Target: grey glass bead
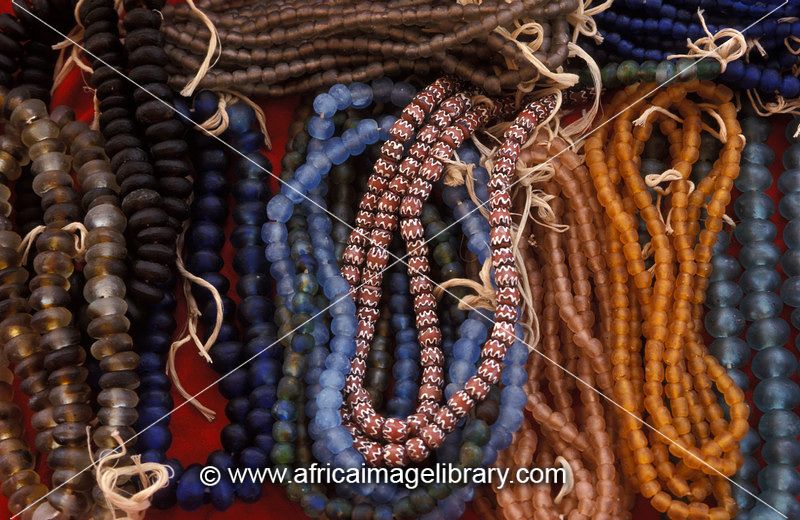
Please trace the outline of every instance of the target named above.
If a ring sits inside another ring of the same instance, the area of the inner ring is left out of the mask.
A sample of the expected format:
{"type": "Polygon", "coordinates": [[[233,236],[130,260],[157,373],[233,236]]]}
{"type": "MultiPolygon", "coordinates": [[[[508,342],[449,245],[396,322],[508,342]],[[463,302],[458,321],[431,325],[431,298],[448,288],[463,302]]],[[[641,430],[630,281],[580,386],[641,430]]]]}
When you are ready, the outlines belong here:
{"type": "Polygon", "coordinates": [[[745,325],[745,319],[742,313],[738,309],[729,307],[711,309],[707,312],[704,318],[705,327],[707,332],[713,337],[718,338],[737,335],[742,331],[745,325]]]}
{"type": "Polygon", "coordinates": [[[783,491],[769,489],[764,491],[758,496],[764,503],[757,503],[750,513],[750,520],[778,520],[795,519],[800,518],[800,504],[797,500],[796,496],[783,491]],[[778,514],[775,510],[781,511],[782,515],[778,514]]]}
{"type": "Polygon", "coordinates": [[[764,219],[752,218],[748,218],[742,220],[735,228],[734,233],[739,243],[744,244],[754,242],[759,240],[772,242],[777,237],[777,228],[771,221],[764,219]]]}
{"type": "Polygon", "coordinates": [[[771,489],[789,492],[794,495],[800,494],[800,475],[794,467],[784,464],[771,464],[762,469],[758,475],[758,484],[763,489],[771,489]]]}
{"type": "Polygon", "coordinates": [[[91,208],[86,213],[84,221],[86,226],[90,231],[101,227],[109,227],[117,230],[123,232],[127,224],[127,220],[124,214],[120,208],[111,204],[101,204],[91,208]]]}
{"type": "Polygon", "coordinates": [[[756,115],[752,115],[742,119],[741,122],[742,130],[746,137],[748,142],[746,146],[750,146],[751,143],[757,143],[766,141],[771,131],[771,125],[768,119],[756,115]]]}
{"type": "Polygon", "coordinates": [[[771,242],[758,241],[750,244],[743,245],[740,251],[739,257],[739,261],[743,267],[748,268],[761,265],[774,266],[780,261],[780,252],[777,245],[771,242]]]}
{"type": "Polygon", "coordinates": [[[740,306],[742,313],[748,321],[753,321],[778,315],[782,308],[782,302],[779,296],[773,292],[767,291],[758,291],[744,296],[740,306]]]}
{"type": "Polygon", "coordinates": [[[727,280],[734,279],[738,277],[741,271],[741,268],[738,260],[728,255],[719,255],[712,257],[712,272],[710,276],[710,281],[727,280]]]}
{"type": "Polygon", "coordinates": [[[786,224],[783,231],[783,237],[787,247],[791,249],[800,249],[800,219],[793,219],[786,224]]]}
{"type": "Polygon", "coordinates": [[[780,293],[785,304],[795,308],[800,307],[800,276],[792,276],[783,282],[780,293]]]}
{"type": "Polygon", "coordinates": [[[764,460],[768,464],[787,464],[793,467],[800,465],[800,443],[795,439],[787,437],[772,439],[764,443],[761,449],[761,454],[764,460]]]}
{"type": "Polygon", "coordinates": [[[785,410],[789,410],[794,408],[800,404],[800,387],[795,383],[789,379],[781,377],[774,377],[763,380],[755,387],[753,395],[753,400],[758,409],[762,411],[775,410],[781,409],[785,410]]]}
{"type": "Polygon", "coordinates": [[[759,350],[767,348],[784,346],[788,340],[790,335],[791,329],[784,319],[778,316],[761,319],[754,322],[748,327],[746,339],[750,347],[753,349],[759,350]]]}
{"type": "Polygon", "coordinates": [[[747,433],[744,438],[740,442],[740,448],[743,454],[750,454],[755,452],[761,445],[761,439],[758,434],[754,429],[749,429],[747,433]]]}
{"type": "Polygon", "coordinates": [[[724,254],[724,252],[728,247],[730,245],[731,237],[729,233],[722,232],[717,235],[717,239],[712,247],[712,254],[724,254]]]}
{"type": "Polygon", "coordinates": [[[741,194],[734,203],[734,209],[736,216],[740,219],[748,219],[752,218],[769,219],[775,212],[775,204],[771,198],[763,192],[759,191],[748,191],[741,194]]]}
{"type": "Polygon", "coordinates": [[[758,266],[752,268],[746,269],[743,273],[739,283],[744,291],[748,293],[758,291],[777,291],[781,286],[781,279],[779,274],[774,268],[763,266],[758,266]]]}
{"type": "Polygon", "coordinates": [[[794,168],[792,169],[787,169],[780,174],[777,181],[777,186],[780,192],[784,194],[800,191],[800,168],[794,168]]]}
{"type": "Polygon", "coordinates": [[[743,161],[740,168],[740,174],[734,183],[736,188],[741,192],[754,191],[764,191],[768,189],[772,182],[772,177],[771,173],[767,167],[761,164],[743,161]]]}
{"type": "Polygon", "coordinates": [[[760,379],[764,379],[778,377],[791,377],[797,368],[798,364],[793,354],[787,349],[780,347],[770,347],[760,351],[754,356],[751,368],[754,375],[760,379]]]}
{"type": "Polygon", "coordinates": [[[740,338],[734,336],[718,338],[713,340],[709,348],[711,353],[715,356],[722,366],[729,368],[738,367],[743,365],[748,361],[750,354],[750,350],[746,342],[740,338]]]}
{"type": "Polygon", "coordinates": [[[790,320],[793,327],[796,328],[800,328],[800,308],[793,310],[790,316],[790,320]]]}
{"type": "Polygon", "coordinates": [[[728,307],[738,305],[743,295],[742,289],[739,284],[732,281],[716,281],[709,284],[706,297],[706,304],[711,307],[728,307]]]}
{"type": "Polygon", "coordinates": [[[760,465],[758,461],[754,457],[750,456],[745,456],[742,464],[736,474],[738,478],[746,480],[751,481],[755,479],[760,469],[760,465]]]}
{"type": "Polygon", "coordinates": [[[800,192],[794,192],[782,196],[779,202],[779,210],[781,215],[784,219],[791,220],[800,217],[800,192]]]}
{"type": "Polygon", "coordinates": [[[768,166],[775,160],[775,154],[771,147],[762,142],[757,142],[748,142],[743,149],[742,158],[743,164],[745,161],[751,163],[768,166]]]}
{"type": "Polygon", "coordinates": [[[795,143],[788,147],[784,152],[782,159],[783,164],[785,169],[791,169],[800,168],[800,143],[795,143]]]}
{"type": "MultiPolygon", "coordinates": [[[[737,387],[744,391],[746,391],[749,387],[749,379],[747,375],[741,370],[736,368],[732,368],[727,370],[728,375],[737,387]]],[[[727,412],[728,408],[727,404],[721,399],[723,407],[727,412]]]]}
{"type": "Polygon", "coordinates": [[[739,486],[735,485],[731,486],[732,495],[740,511],[740,513],[736,515],[737,520],[741,519],[741,512],[752,508],[756,501],[754,497],[758,491],[753,482],[747,479],[737,477],[733,480],[739,486]]]}

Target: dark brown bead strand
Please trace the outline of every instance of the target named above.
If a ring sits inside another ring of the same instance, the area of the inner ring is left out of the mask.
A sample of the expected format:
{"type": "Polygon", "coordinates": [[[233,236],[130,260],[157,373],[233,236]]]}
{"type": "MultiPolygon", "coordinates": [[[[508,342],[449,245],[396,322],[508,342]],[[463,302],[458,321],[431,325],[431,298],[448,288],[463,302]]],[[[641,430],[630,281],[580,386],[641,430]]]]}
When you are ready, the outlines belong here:
{"type": "MultiPolygon", "coordinates": [[[[171,106],[172,98],[167,83],[161,37],[156,37],[161,25],[161,15],[156,9],[163,8],[163,2],[148,3],[133,0],[125,2],[126,13],[124,19],[126,31],[125,48],[127,55],[128,76],[144,88],[135,88],[133,94],[136,104],[135,119],[148,145],[157,186],[143,186],[143,189],[156,191],[161,197],[160,207],[150,205],[150,212],[138,211],[138,219],[130,218],[130,231],[139,246],[150,244],[160,244],[174,249],[176,242],[164,243],[160,239],[171,238],[173,234],[159,228],[170,227],[175,234],[179,232],[189,215],[187,194],[191,187],[187,178],[191,172],[191,166],[184,156],[187,146],[183,135],[185,130],[171,106]],[[150,93],[159,95],[159,99],[154,98],[150,93]]],[[[137,281],[131,287],[134,296],[146,296],[148,301],[160,301],[162,292],[157,289],[172,277],[173,265],[161,263],[161,255],[151,256],[149,248],[144,248],[133,262],[133,273],[137,281]]],[[[152,199],[152,194],[139,192],[135,195],[140,203],[143,199],[152,199]]]]}
{"type": "Polygon", "coordinates": [[[37,144],[50,143],[39,147],[40,155],[31,154],[34,190],[42,197],[46,228],[36,240],[36,255],[33,262],[36,275],[30,282],[31,293],[29,301],[32,312],[31,326],[39,334],[41,347],[45,351],[44,366],[48,374],[47,383],[49,388],[50,414],[55,425],[52,430],[54,447],[48,457],[48,463],[53,470],[53,485],[59,487],[46,497],[50,506],[72,518],[84,515],[89,508],[89,492],[93,484],[91,476],[81,477],[77,475],[91,463],[86,448],[86,428],[95,416],[90,403],[90,389],[86,381],[88,372],[83,366],[87,354],[80,343],[81,335],[74,323],[72,312],[67,307],[71,300],[69,293],[71,277],[74,271],[76,245],[74,233],[63,230],[64,226],[75,222],[75,216],[81,213],[80,208],[72,201],[77,200],[70,175],[70,157],[62,152],[47,149],[63,149],[58,125],[49,118],[43,101],[31,99],[22,103],[12,112],[11,123],[17,126],[30,153],[37,144]],[[44,204],[45,197],[50,191],[63,192],[63,196],[52,199],[49,205],[44,204]]]}
{"type": "MultiPolygon", "coordinates": [[[[577,1],[544,2],[540,0],[486,1],[478,5],[441,4],[430,2],[372,2],[310,3],[289,0],[277,3],[243,2],[241,8],[235,10],[212,3],[203,8],[216,29],[221,42],[220,59],[201,81],[200,86],[210,88],[232,88],[251,95],[280,95],[311,90],[338,82],[367,81],[382,76],[414,71],[422,61],[428,69],[450,73],[476,85],[490,94],[515,89],[519,83],[534,79],[538,73],[517,46],[493,32],[496,27],[514,28],[515,20],[534,19],[543,26],[543,44],[534,54],[545,66],[556,68],[565,61],[571,31],[565,17],[577,8],[577,1]],[[357,56],[369,57],[372,61],[368,67],[357,66],[357,56]],[[491,49],[488,58],[483,49],[491,49]],[[351,65],[341,59],[346,56],[351,65]]],[[[171,22],[163,29],[169,44],[165,49],[171,61],[170,82],[176,89],[186,84],[200,67],[207,51],[209,32],[185,5],[167,6],[163,14],[171,22]]]]}

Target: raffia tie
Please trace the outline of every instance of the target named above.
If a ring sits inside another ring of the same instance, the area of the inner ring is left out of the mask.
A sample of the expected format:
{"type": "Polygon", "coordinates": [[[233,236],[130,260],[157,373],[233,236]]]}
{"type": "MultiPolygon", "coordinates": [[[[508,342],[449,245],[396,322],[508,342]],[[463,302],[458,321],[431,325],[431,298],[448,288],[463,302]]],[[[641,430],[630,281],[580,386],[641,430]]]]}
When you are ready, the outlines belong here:
{"type": "Polygon", "coordinates": [[[180,337],[171,344],[168,355],[166,372],[170,377],[180,395],[194,407],[209,421],[213,421],[216,416],[216,412],[202,404],[183,387],[175,362],[178,350],[184,345],[190,342],[194,343],[200,355],[211,364],[211,358],[208,353],[217,340],[223,319],[223,306],[220,294],[212,284],[188,271],[182,259],[186,227],[178,238],[176,260],[176,266],[182,278],[182,288],[187,309],[187,318],[180,337]],[[200,339],[197,327],[201,313],[191,290],[191,283],[201,286],[210,292],[215,304],[216,314],[214,327],[205,342],[200,339]]]}
{"type": "Polygon", "coordinates": [[[702,9],[698,9],[698,18],[707,36],[700,38],[694,42],[687,38],[688,54],[672,54],[666,59],[691,58],[698,58],[703,59],[709,57],[719,62],[721,67],[721,72],[725,72],[728,64],[743,57],[748,50],[748,43],[741,31],[731,28],[723,28],[714,35],[709,31],[704,18],[702,9]],[[718,46],[717,40],[728,38],[718,46]]]}
{"type": "MultiPolygon", "coordinates": [[[[134,520],[143,520],[146,512],[150,508],[152,498],[155,493],[169,485],[169,480],[174,474],[172,468],[166,465],[152,462],[141,462],[141,455],[134,455],[130,457],[130,464],[118,465],[113,463],[126,457],[127,453],[126,445],[118,433],[114,432],[111,437],[118,443],[118,447],[107,452],[96,461],[92,458],[91,441],[87,440],[89,447],[89,455],[94,468],[97,485],[115,518],[134,520]],[[118,483],[127,481],[132,477],[138,477],[141,489],[130,496],[118,483]],[[125,516],[117,516],[118,511],[125,516]]],[[[87,438],[91,439],[87,428],[87,438]]]]}
{"type": "MultiPolygon", "coordinates": [[[[751,89],[746,92],[753,107],[757,114],[763,117],[767,117],[778,114],[783,114],[800,115],[800,99],[794,99],[787,101],[783,96],[777,95],[775,101],[768,102],[764,102],[756,89],[751,89]]],[[[800,137],[800,126],[798,126],[793,135],[794,138],[800,137]]]]}
{"type": "Polygon", "coordinates": [[[221,40],[217,31],[213,23],[207,15],[195,5],[194,0],[185,0],[189,8],[209,31],[208,49],[204,58],[195,75],[180,92],[181,95],[187,97],[191,95],[208,72],[216,63],[219,59],[221,52],[217,53],[217,56],[213,63],[211,61],[219,46],[221,51],[221,40]]]}
{"type": "Polygon", "coordinates": [[[597,6],[591,7],[593,0],[587,0],[584,2],[579,0],[578,5],[575,11],[567,15],[568,22],[574,26],[572,38],[572,42],[575,43],[581,35],[594,39],[595,42],[599,44],[603,42],[604,38],[599,32],[597,25],[593,17],[611,7],[613,0],[606,0],[597,6]]]}
{"type": "Polygon", "coordinates": [[[264,144],[267,150],[272,150],[272,144],[266,125],[266,117],[263,110],[260,106],[245,95],[237,91],[229,89],[219,89],[214,91],[218,94],[218,104],[216,112],[200,125],[203,130],[207,133],[214,136],[218,136],[225,132],[229,125],[229,118],[226,111],[227,107],[238,102],[243,102],[254,110],[255,116],[261,132],[264,137],[264,144]]]}
{"type": "MultiPolygon", "coordinates": [[[[545,66],[535,55],[534,53],[541,44],[538,37],[534,42],[527,42],[521,41],[517,38],[524,33],[517,29],[513,33],[502,27],[497,27],[494,31],[518,47],[524,57],[534,68],[541,76],[519,86],[523,88],[532,88],[533,85],[540,82],[542,77],[549,79],[554,85],[564,89],[576,85],[579,79],[577,74],[564,72],[552,71],[545,66]],[[538,41],[538,46],[532,48],[531,43],[538,41]]],[[[541,25],[530,22],[525,26],[530,26],[539,25],[539,30],[541,34],[541,25]]]]}
{"type": "Polygon", "coordinates": [[[568,42],[569,55],[583,59],[586,63],[591,75],[595,92],[593,103],[588,111],[584,111],[579,118],[563,128],[560,133],[565,139],[572,143],[575,136],[581,135],[591,128],[594,121],[600,110],[602,87],[602,82],[600,68],[594,59],[576,43],[568,42]]]}
{"type": "Polygon", "coordinates": [[[483,265],[479,274],[480,283],[476,281],[466,278],[455,278],[445,281],[437,286],[434,290],[434,294],[437,298],[441,298],[446,289],[454,287],[465,287],[474,291],[477,294],[465,296],[459,300],[458,309],[465,310],[486,309],[492,311],[495,309],[497,304],[495,290],[491,278],[491,259],[487,258],[483,265]]]}
{"type": "MultiPolygon", "coordinates": [[[[73,222],[62,227],[61,230],[74,234],[75,246],[75,258],[78,260],[82,259],[86,249],[86,240],[88,235],[88,231],[82,223],[78,222],[73,222]]],[[[23,238],[18,247],[17,251],[22,254],[21,262],[23,264],[27,263],[28,256],[33,245],[37,237],[47,230],[47,226],[39,225],[34,228],[23,238]]]]}

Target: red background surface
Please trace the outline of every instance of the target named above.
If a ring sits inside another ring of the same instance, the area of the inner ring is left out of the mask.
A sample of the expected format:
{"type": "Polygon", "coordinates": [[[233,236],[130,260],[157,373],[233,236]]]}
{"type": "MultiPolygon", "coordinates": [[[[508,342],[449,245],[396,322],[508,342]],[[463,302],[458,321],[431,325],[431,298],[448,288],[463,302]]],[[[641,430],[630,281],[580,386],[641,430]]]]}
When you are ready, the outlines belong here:
{"type": "MultiPolygon", "coordinates": [[[[185,467],[192,463],[203,463],[208,453],[220,447],[219,434],[227,419],[224,414],[225,400],[213,386],[198,398],[202,403],[218,412],[217,419],[210,423],[190,406],[182,407],[172,415],[171,423],[173,442],[168,456],[178,458],[185,467]]],[[[147,515],[148,520],[177,520],[211,518],[216,519],[265,518],[269,520],[289,518],[304,518],[301,508],[287,500],[281,487],[267,485],[261,500],[254,504],[243,504],[239,502],[225,512],[216,511],[210,504],[191,512],[183,511],[176,507],[168,511],[151,510],[147,515]]],[[[274,165],[274,174],[280,174],[280,162],[286,141],[287,130],[298,101],[295,97],[264,102],[258,99],[265,112],[268,130],[273,144],[272,150],[265,153],[274,165]]],[[[181,350],[177,357],[177,365],[184,387],[192,394],[201,390],[217,379],[217,375],[197,354],[192,348],[188,347],[181,350]]],[[[54,94],[51,108],[63,103],[72,106],[81,120],[90,121],[93,117],[91,98],[84,79],[74,70],[54,94]]],[[[636,520],[654,520],[660,517],[646,502],[640,499],[632,517],[636,520]]],[[[786,146],[781,124],[776,127],[769,143],[780,153],[786,146]]],[[[233,253],[228,243],[222,253],[226,263],[226,275],[233,279],[234,275],[230,266],[233,253]]],[[[9,517],[5,497],[0,494],[0,519],[9,517]]],[[[0,12],[10,11],[11,0],[0,0],[0,12]]],[[[181,317],[185,308],[180,301],[176,313],[179,325],[183,323],[181,317]]],[[[776,160],[772,169],[775,176],[781,172],[780,160],[776,160]]],[[[479,517],[469,508],[464,518],[474,520],[479,517]]],[[[174,402],[178,405],[184,400],[173,390],[174,402]]],[[[29,426],[26,434],[32,447],[33,436],[29,426]]],[[[46,477],[46,464],[40,459],[39,466],[46,477]]],[[[17,397],[22,409],[26,409],[19,391],[17,397]]],[[[772,191],[773,197],[778,193],[773,185],[772,191]]],[[[236,300],[235,292],[229,296],[236,300]]]]}

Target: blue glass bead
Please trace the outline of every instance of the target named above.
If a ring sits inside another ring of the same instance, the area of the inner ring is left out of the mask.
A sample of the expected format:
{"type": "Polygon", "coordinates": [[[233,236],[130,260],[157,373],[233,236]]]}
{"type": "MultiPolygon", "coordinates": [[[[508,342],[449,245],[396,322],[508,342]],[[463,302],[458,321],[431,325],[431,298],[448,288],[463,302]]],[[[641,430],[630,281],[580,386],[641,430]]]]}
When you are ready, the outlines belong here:
{"type": "MultiPolygon", "coordinates": [[[[258,245],[259,247],[263,248],[260,235],[261,225],[265,219],[263,209],[263,205],[260,205],[258,213],[250,213],[247,218],[248,224],[240,224],[235,227],[230,237],[230,241],[234,248],[242,248],[248,246],[258,245]]],[[[240,273],[240,275],[245,275],[249,273],[240,273]]]]}
{"type": "Polygon", "coordinates": [[[195,181],[195,192],[199,194],[221,196],[226,193],[228,187],[226,178],[222,174],[215,172],[206,172],[195,181]]]}
{"type": "Polygon", "coordinates": [[[218,250],[223,247],[225,240],[224,232],[221,227],[213,223],[200,221],[202,222],[193,223],[190,230],[190,242],[193,249],[203,249],[218,250]]]}
{"type": "Polygon", "coordinates": [[[336,101],[336,110],[344,110],[350,107],[352,100],[350,89],[346,86],[342,84],[334,84],[329,90],[329,94],[336,101]]]}
{"type": "Polygon", "coordinates": [[[795,437],[800,434],[800,419],[794,412],[787,410],[773,409],[764,413],[759,421],[758,428],[760,435],[765,441],[771,439],[782,437],[795,437]]]}
{"type": "MultiPolygon", "coordinates": [[[[787,170],[800,168],[800,143],[796,143],[789,146],[784,152],[782,158],[783,165],[787,170]]],[[[793,128],[797,128],[796,126],[793,128]]]]}
{"type": "Polygon", "coordinates": [[[382,103],[390,101],[392,90],[394,84],[392,80],[386,77],[382,77],[372,81],[371,86],[375,100],[382,103]]]}
{"type": "Polygon", "coordinates": [[[194,97],[193,102],[193,106],[196,121],[202,122],[206,120],[216,112],[218,108],[218,96],[213,91],[207,90],[199,91],[194,97]]]}
{"type": "Polygon", "coordinates": [[[372,89],[364,83],[354,82],[349,87],[352,98],[352,106],[356,109],[362,109],[367,107],[372,103],[373,97],[372,89]]]}
{"type": "MultiPolygon", "coordinates": [[[[356,468],[361,466],[364,462],[364,458],[352,447],[348,447],[348,448],[334,455],[333,465],[337,467],[348,468],[356,468]]],[[[348,436],[350,434],[343,430],[339,430],[344,432],[348,436]]],[[[352,437],[349,444],[352,445],[352,437]]],[[[335,453],[332,449],[331,451],[335,453]]]]}
{"type": "Polygon", "coordinates": [[[747,480],[751,480],[755,478],[760,468],[758,461],[754,457],[748,456],[743,458],[744,459],[742,464],[738,470],[736,474],[739,478],[747,480]]]}
{"type": "Polygon", "coordinates": [[[337,137],[333,137],[325,141],[323,148],[325,154],[333,164],[338,165],[343,164],[349,157],[348,151],[341,138],[337,137]]]}
{"type": "Polygon", "coordinates": [[[208,250],[201,250],[195,252],[190,255],[187,261],[187,267],[190,272],[203,273],[217,271],[221,270],[224,264],[222,259],[216,252],[208,250]]]}
{"type": "MultiPolygon", "coordinates": [[[[166,426],[169,422],[169,414],[171,410],[171,406],[143,406],[138,408],[139,416],[137,422],[138,427],[137,430],[141,430],[151,425],[161,424],[166,426]]],[[[162,372],[160,375],[164,375],[162,372]]]]}
{"type": "Polygon", "coordinates": [[[140,374],[140,380],[141,388],[145,388],[164,391],[169,391],[171,384],[169,377],[165,374],[161,372],[152,372],[148,373],[140,374]]]}
{"type": "Polygon", "coordinates": [[[377,142],[380,136],[380,130],[377,122],[373,119],[361,119],[356,126],[356,131],[362,142],[369,145],[377,142]]]}
{"type": "Polygon", "coordinates": [[[725,307],[737,305],[743,296],[742,289],[737,283],[730,281],[720,281],[709,284],[706,300],[707,305],[715,307],[725,307]]]}
{"type": "Polygon", "coordinates": [[[226,107],[226,111],[229,119],[228,131],[238,134],[242,134],[248,131],[255,121],[255,113],[251,107],[243,103],[237,103],[226,107]]]}
{"type": "Polygon", "coordinates": [[[773,267],[759,266],[745,270],[741,278],[740,285],[745,292],[768,291],[775,291],[781,287],[781,281],[780,276],[773,267]]]}
{"type": "Polygon", "coordinates": [[[293,209],[293,205],[289,199],[283,194],[277,194],[271,199],[267,205],[267,215],[271,220],[283,223],[287,222],[291,216],[293,209]]]}
{"type": "Polygon", "coordinates": [[[733,485],[731,491],[734,499],[740,511],[736,516],[737,520],[741,519],[743,514],[747,518],[749,508],[750,510],[756,502],[754,495],[757,495],[758,490],[752,482],[740,477],[738,477],[733,480],[738,485],[733,485]]]}
{"type": "Polygon", "coordinates": [[[250,408],[250,406],[247,397],[238,397],[229,400],[225,410],[226,417],[233,423],[243,422],[250,408]]]}
{"type": "Polygon", "coordinates": [[[722,337],[714,340],[710,346],[710,352],[717,358],[721,365],[728,368],[742,366],[748,361],[750,353],[749,348],[746,342],[739,338],[735,337],[722,337]]]}
{"type": "Polygon", "coordinates": [[[800,444],[795,439],[788,437],[782,437],[769,440],[761,447],[761,454],[764,460],[768,464],[786,464],[792,467],[796,467],[800,462],[800,444]]]}
{"type": "Polygon", "coordinates": [[[356,156],[362,154],[366,147],[366,143],[362,142],[355,129],[347,129],[342,134],[342,140],[348,152],[351,156],[356,156]]]}
{"type": "Polygon", "coordinates": [[[225,377],[219,382],[218,387],[221,393],[225,398],[229,399],[246,395],[248,389],[247,386],[247,371],[243,368],[231,372],[225,373],[225,377]]]}
{"type": "MultiPolygon", "coordinates": [[[[747,125],[743,123],[743,128],[752,142],[748,142],[742,153],[742,160],[748,162],[742,164],[741,168],[746,174],[748,178],[745,183],[750,185],[750,189],[765,190],[771,185],[772,179],[767,180],[763,178],[763,170],[775,160],[775,153],[771,147],[762,142],[755,142],[766,140],[771,129],[771,125],[763,118],[756,118],[758,128],[748,130],[747,125]],[[751,182],[757,177],[762,180],[757,186],[751,182]],[[757,174],[754,170],[758,170],[757,174]]],[[[745,119],[745,122],[752,121],[752,119],[745,119]]]]}
{"type": "Polygon", "coordinates": [[[257,152],[249,153],[242,160],[238,161],[237,172],[240,178],[264,179],[267,176],[271,175],[272,171],[272,165],[269,159],[257,152]]]}
{"type": "Polygon", "coordinates": [[[320,116],[324,118],[331,118],[336,112],[338,108],[336,98],[328,93],[322,93],[315,97],[313,104],[314,111],[320,116]]]}
{"type": "Polygon", "coordinates": [[[260,180],[247,178],[240,181],[235,184],[233,191],[234,196],[238,203],[249,202],[255,202],[264,200],[269,191],[268,185],[260,180]]]}
{"type": "Polygon", "coordinates": [[[189,511],[196,509],[203,504],[206,488],[200,480],[201,465],[193,464],[186,469],[179,480],[176,491],[177,500],[182,509],[189,511]]]}
{"type": "Polygon", "coordinates": [[[790,326],[781,318],[777,316],[756,320],[748,327],[747,336],[747,341],[752,348],[757,349],[761,349],[784,345],[788,340],[790,332],[790,326]]]}
{"type": "Polygon", "coordinates": [[[248,433],[244,426],[239,424],[227,424],[222,430],[220,437],[222,446],[225,451],[233,453],[238,453],[248,446],[248,433]]]}
{"type": "Polygon", "coordinates": [[[150,427],[139,432],[138,441],[142,447],[162,452],[166,452],[172,442],[172,435],[167,424],[159,422],[150,427]]]}
{"type": "Polygon", "coordinates": [[[781,173],[777,181],[777,187],[782,194],[787,194],[800,191],[800,169],[788,169],[781,173]]]}
{"type": "Polygon", "coordinates": [[[800,80],[792,75],[785,75],[781,78],[780,89],[781,95],[788,99],[792,99],[798,97],[800,94],[800,80]]]}
{"type": "Polygon", "coordinates": [[[793,276],[785,280],[781,288],[781,297],[784,303],[794,308],[800,307],[800,276],[793,276]]]}
{"type": "Polygon", "coordinates": [[[260,132],[254,131],[249,131],[235,137],[235,138],[231,144],[239,153],[247,154],[255,152],[259,150],[263,143],[263,136],[260,132]]]}
{"type": "Polygon", "coordinates": [[[227,210],[223,200],[216,196],[208,195],[196,200],[192,206],[192,210],[195,215],[198,222],[203,220],[218,223],[223,222],[227,214],[227,210]]]}
{"type": "Polygon", "coordinates": [[[274,421],[273,417],[269,411],[262,409],[251,410],[247,415],[245,422],[247,430],[253,435],[260,433],[265,433],[271,431],[274,421]]]}
{"type": "Polygon", "coordinates": [[[403,108],[411,102],[415,94],[415,90],[413,86],[406,82],[398,82],[392,87],[391,94],[391,101],[395,106],[403,108]]]}
{"type": "Polygon", "coordinates": [[[309,135],[316,139],[323,140],[331,139],[335,132],[335,124],[333,120],[314,116],[311,118],[307,126],[308,132],[309,135]]]}
{"type": "MultiPolygon", "coordinates": [[[[167,392],[163,392],[155,390],[148,390],[140,394],[139,398],[142,406],[150,406],[164,408],[171,408],[172,404],[172,400],[171,395],[167,392]]],[[[163,367],[163,362],[161,366],[163,367]]]]}
{"type": "Polygon", "coordinates": [[[242,343],[229,340],[228,342],[218,342],[210,351],[210,356],[212,359],[215,370],[222,372],[227,372],[235,368],[241,361],[242,343]]]}
{"type": "Polygon", "coordinates": [[[312,190],[318,186],[322,178],[321,173],[319,170],[313,167],[308,164],[304,164],[295,171],[295,179],[307,190],[312,190]]]}
{"type": "Polygon", "coordinates": [[[256,388],[251,392],[249,398],[251,407],[256,408],[269,409],[273,407],[276,402],[277,397],[275,388],[271,385],[267,384],[256,388]]]}
{"type": "Polygon", "coordinates": [[[786,244],[790,249],[800,249],[800,220],[795,219],[788,222],[784,228],[783,233],[783,237],[786,244]]]}
{"type": "Polygon", "coordinates": [[[391,128],[394,124],[397,118],[391,115],[382,116],[378,121],[378,124],[380,129],[379,140],[387,140],[389,136],[389,132],[391,128]]]}
{"type": "Polygon", "coordinates": [[[254,446],[265,453],[269,453],[273,448],[275,443],[273,438],[271,434],[260,434],[255,436],[253,443],[254,446]]]}
{"type": "Polygon", "coordinates": [[[755,404],[762,411],[782,409],[792,409],[800,404],[800,387],[790,379],[777,377],[762,380],[756,387],[754,391],[753,398],[755,404]]]}
{"type": "Polygon", "coordinates": [[[278,400],[272,407],[272,412],[274,416],[277,420],[288,421],[295,420],[297,412],[296,408],[294,403],[286,401],[278,400]]]}
{"type": "Polygon", "coordinates": [[[780,297],[776,293],[765,291],[759,291],[745,295],[740,306],[742,313],[748,321],[752,321],[775,316],[781,311],[782,305],[780,297]]]}
{"type": "Polygon", "coordinates": [[[745,325],[745,319],[741,312],[734,308],[728,308],[717,308],[711,309],[705,314],[704,321],[706,330],[712,337],[719,338],[737,335],[742,331],[745,325]]]}

